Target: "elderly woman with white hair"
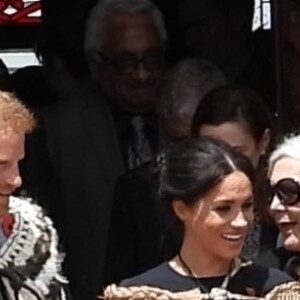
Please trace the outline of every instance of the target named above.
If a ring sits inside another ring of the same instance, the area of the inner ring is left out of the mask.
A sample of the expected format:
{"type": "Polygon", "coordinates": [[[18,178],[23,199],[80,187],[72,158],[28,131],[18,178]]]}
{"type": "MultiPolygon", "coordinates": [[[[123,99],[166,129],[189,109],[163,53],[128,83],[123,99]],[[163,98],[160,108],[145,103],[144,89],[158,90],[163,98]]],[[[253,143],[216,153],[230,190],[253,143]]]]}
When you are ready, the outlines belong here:
{"type": "Polygon", "coordinates": [[[269,212],[274,219],[280,231],[282,239],[282,246],[272,251],[272,254],[268,253],[264,253],[258,258],[258,262],[270,266],[284,270],[297,280],[300,280],[300,135],[290,136],[285,138],[282,143],[278,145],[269,158],[269,167],[268,171],[269,177],[269,181],[267,187],[269,212]]]}

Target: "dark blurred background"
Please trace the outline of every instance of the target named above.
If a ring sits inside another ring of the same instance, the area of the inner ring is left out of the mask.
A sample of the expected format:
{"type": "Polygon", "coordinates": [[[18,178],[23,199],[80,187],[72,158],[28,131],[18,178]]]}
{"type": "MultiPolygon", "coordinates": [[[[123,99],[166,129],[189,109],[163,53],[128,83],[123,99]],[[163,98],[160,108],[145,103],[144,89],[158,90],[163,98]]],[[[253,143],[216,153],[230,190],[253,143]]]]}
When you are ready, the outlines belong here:
{"type": "MultiPolygon", "coordinates": [[[[284,0],[271,1],[272,7],[272,30],[258,30],[252,34],[250,26],[252,21],[254,5],[254,0],[155,0],[154,2],[160,7],[165,16],[169,37],[169,43],[167,57],[170,65],[183,56],[198,56],[212,60],[219,65],[230,81],[249,86],[253,88],[262,94],[272,111],[279,116],[278,122],[279,126],[286,130],[298,128],[298,121],[300,114],[300,90],[298,82],[300,66],[300,5],[298,0],[284,0]]],[[[56,42],[52,44],[54,51],[67,51],[67,55],[72,57],[83,64],[82,42],[84,29],[84,21],[89,10],[94,4],[96,0],[42,0],[42,22],[38,24],[0,24],[0,49],[35,48],[51,35],[56,36],[56,42]],[[61,46],[65,41],[59,41],[59,30],[64,26],[70,33],[69,47],[61,46]]]]}

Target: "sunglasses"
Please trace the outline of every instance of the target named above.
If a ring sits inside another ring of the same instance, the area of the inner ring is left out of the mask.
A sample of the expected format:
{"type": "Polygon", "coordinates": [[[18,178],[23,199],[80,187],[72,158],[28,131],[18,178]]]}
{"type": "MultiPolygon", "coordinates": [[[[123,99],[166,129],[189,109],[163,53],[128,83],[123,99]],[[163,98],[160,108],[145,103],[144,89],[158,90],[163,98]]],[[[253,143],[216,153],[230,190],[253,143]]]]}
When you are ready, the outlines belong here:
{"type": "Polygon", "coordinates": [[[292,206],[296,204],[300,201],[300,185],[298,182],[291,178],[283,178],[273,185],[268,180],[267,187],[267,194],[268,204],[271,205],[275,195],[276,195],[281,203],[286,206],[292,206]]]}

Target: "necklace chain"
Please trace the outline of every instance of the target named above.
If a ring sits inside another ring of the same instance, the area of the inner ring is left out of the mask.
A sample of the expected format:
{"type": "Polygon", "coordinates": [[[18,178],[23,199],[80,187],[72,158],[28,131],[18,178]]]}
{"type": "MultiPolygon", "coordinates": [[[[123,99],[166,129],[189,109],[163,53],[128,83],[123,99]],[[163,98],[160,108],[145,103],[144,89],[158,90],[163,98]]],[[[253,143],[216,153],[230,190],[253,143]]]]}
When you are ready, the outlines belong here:
{"type": "MultiPolygon", "coordinates": [[[[182,257],[181,253],[179,252],[178,256],[179,260],[182,265],[186,270],[192,278],[192,279],[202,291],[202,292],[207,293],[211,292],[203,285],[198,277],[194,273],[182,257]]],[[[234,266],[234,263],[232,263],[230,269],[229,273],[226,275],[220,287],[222,289],[227,289],[228,285],[230,280],[236,273],[234,266]]]]}

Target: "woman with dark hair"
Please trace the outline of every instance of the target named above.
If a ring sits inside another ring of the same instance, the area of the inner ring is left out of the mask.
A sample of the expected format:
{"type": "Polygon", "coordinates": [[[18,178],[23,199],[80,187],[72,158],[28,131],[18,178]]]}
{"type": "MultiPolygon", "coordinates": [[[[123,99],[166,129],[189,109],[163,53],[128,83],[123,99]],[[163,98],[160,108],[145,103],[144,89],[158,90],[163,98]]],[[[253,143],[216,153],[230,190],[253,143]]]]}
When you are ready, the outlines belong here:
{"type": "Polygon", "coordinates": [[[269,148],[271,138],[273,138],[274,130],[273,120],[271,115],[262,98],[255,92],[247,88],[236,86],[225,86],[216,89],[208,94],[200,103],[194,115],[192,126],[192,132],[193,136],[206,135],[215,137],[224,141],[229,144],[239,152],[247,156],[251,161],[254,167],[257,168],[260,160],[269,148]]]}
{"type": "Polygon", "coordinates": [[[192,135],[195,137],[200,136],[211,136],[224,141],[241,153],[248,157],[256,170],[255,195],[255,207],[257,211],[256,219],[250,232],[246,240],[243,252],[243,256],[250,259],[254,258],[262,249],[275,247],[277,238],[277,230],[268,215],[264,201],[263,188],[266,176],[265,172],[266,166],[266,154],[268,153],[274,138],[274,126],[272,117],[262,98],[254,91],[244,87],[234,86],[225,86],[214,90],[207,95],[200,103],[194,115],[192,126],[192,135]],[[263,221],[263,226],[260,225],[263,221]]]}
{"type": "Polygon", "coordinates": [[[263,296],[277,285],[291,281],[290,277],[278,270],[265,268],[240,259],[240,255],[246,235],[253,221],[253,199],[252,184],[254,177],[253,167],[246,157],[237,153],[225,143],[206,137],[200,139],[183,141],[169,150],[162,153],[158,160],[158,194],[160,203],[165,207],[175,225],[174,230],[181,238],[181,246],[179,252],[174,258],[143,274],[123,281],[121,286],[150,286],[177,292],[185,291],[194,288],[198,288],[204,293],[217,293],[227,291],[244,295],[263,296]]]}

